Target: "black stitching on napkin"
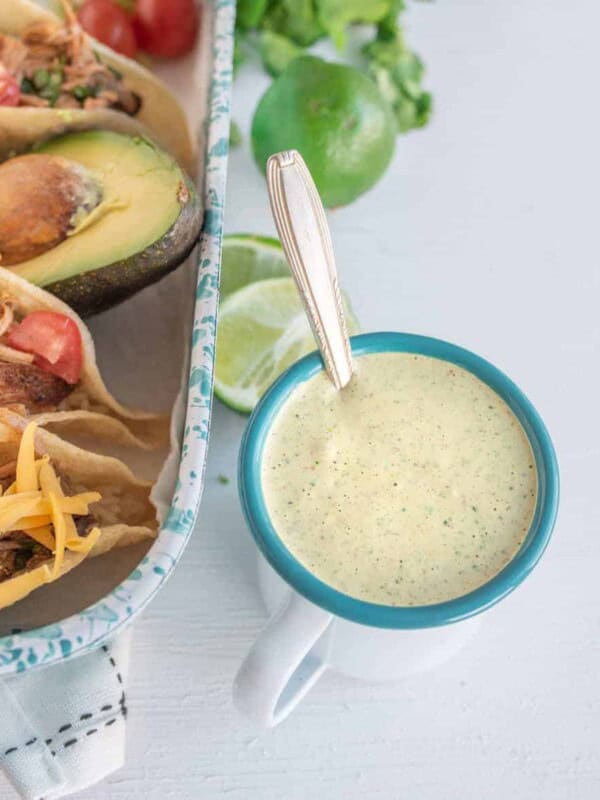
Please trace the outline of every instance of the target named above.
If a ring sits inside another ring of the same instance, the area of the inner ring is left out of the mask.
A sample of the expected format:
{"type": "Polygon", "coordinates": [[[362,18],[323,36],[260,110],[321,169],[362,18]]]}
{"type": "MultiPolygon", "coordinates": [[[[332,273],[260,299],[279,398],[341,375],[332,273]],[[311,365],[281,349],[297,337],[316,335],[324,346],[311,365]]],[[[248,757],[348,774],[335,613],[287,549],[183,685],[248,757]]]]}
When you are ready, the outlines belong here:
{"type": "Polygon", "coordinates": [[[123,717],[126,718],[128,713],[127,711],[125,694],[123,691],[122,693],[119,701],[120,711],[123,717]]]}
{"type": "MultiPolygon", "coordinates": [[[[65,742],[61,747],[68,748],[79,742],[80,738],[73,737],[65,742]]],[[[110,727],[118,721],[118,717],[114,717],[104,723],[104,727],[110,727]]],[[[19,747],[12,747],[4,752],[5,757],[19,750],[19,747]]],[[[99,728],[92,728],[86,731],[86,736],[90,736],[98,732],[99,728]]],[[[38,738],[34,738],[23,745],[24,746],[28,746],[36,742],[38,738]]],[[[44,740],[48,746],[53,740],[51,739],[44,740]]],[[[56,755],[56,751],[52,750],[51,755],[55,757],[56,755]]]]}
{"type": "MultiPolygon", "coordinates": [[[[72,746],[81,740],[77,738],[71,738],[62,745],[65,749],[72,746]]],[[[104,725],[104,727],[108,727],[112,725],[117,722],[118,718],[116,717],[107,721],[104,725]]],[[[93,728],[86,731],[86,736],[90,736],[98,732],[99,728],[93,728]]],[[[55,751],[51,754],[55,757],[55,751]]]]}
{"type": "MultiPolygon", "coordinates": [[[[109,657],[109,661],[115,672],[118,683],[123,687],[123,679],[115,660],[111,654],[108,645],[102,645],[101,648],[109,657]]],[[[119,703],[121,713],[125,718],[127,715],[127,711],[125,693],[123,690],[119,703]]]]}
{"type": "Polygon", "coordinates": [[[118,682],[122,685],[123,681],[121,674],[119,671],[115,660],[110,653],[110,648],[106,645],[102,645],[101,648],[109,657],[109,661],[111,665],[115,671],[118,682]]]}
{"type": "MultiPolygon", "coordinates": [[[[37,742],[39,738],[35,737],[18,746],[13,746],[4,751],[3,755],[8,756],[18,751],[19,749],[30,746],[37,742]]],[[[120,713],[124,719],[127,715],[127,709],[125,703],[125,696],[123,692],[119,701],[120,713]]],[[[72,722],[59,727],[58,734],[65,732],[73,727],[72,722]]],[[[64,748],[69,747],[79,741],[77,738],[71,738],[63,744],[64,748]]],[[[94,714],[89,712],[81,715],[80,719],[85,720],[93,718],[94,714]]],[[[113,717],[104,724],[105,727],[111,726],[117,721],[118,717],[113,717]]],[[[98,713],[104,712],[113,708],[112,704],[102,707],[98,713]]],[[[98,731],[98,728],[92,728],[86,732],[86,737],[98,731]]],[[[47,747],[54,741],[53,736],[44,740],[47,747]]],[[[56,755],[55,751],[51,751],[52,755],[56,755]]]]}
{"type": "MultiPolygon", "coordinates": [[[[100,649],[108,655],[111,666],[115,672],[115,675],[119,685],[123,686],[123,679],[115,660],[110,653],[108,645],[102,645],[100,649]]],[[[32,745],[39,740],[35,737],[21,745],[11,747],[4,751],[3,755],[7,756],[16,752],[21,748],[32,745]]],[[[127,716],[126,695],[123,689],[118,703],[120,715],[125,719],[127,716]]],[[[65,732],[73,728],[73,723],[66,723],[58,729],[57,735],[65,732]]],[[[79,720],[84,721],[92,719],[95,715],[93,712],[87,712],[80,715],[79,720]]],[[[71,746],[78,742],[78,738],[73,737],[65,742],[62,746],[66,748],[71,746]]],[[[99,713],[103,713],[114,708],[113,704],[106,704],[100,708],[99,713]]],[[[118,717],[114,717],[104,723],[104,727],[112,726],[118,719],[118,717]]],[[[92,728],[87,731],[85,735],[89,736],[99,731],[99,728],[92,728]]],[[[45,745],[48,746],[53,742],[53,737],[45,739],[45,745]]],[[[51,749],[51,755],[56,757],[56,752],[51,749]]]]}

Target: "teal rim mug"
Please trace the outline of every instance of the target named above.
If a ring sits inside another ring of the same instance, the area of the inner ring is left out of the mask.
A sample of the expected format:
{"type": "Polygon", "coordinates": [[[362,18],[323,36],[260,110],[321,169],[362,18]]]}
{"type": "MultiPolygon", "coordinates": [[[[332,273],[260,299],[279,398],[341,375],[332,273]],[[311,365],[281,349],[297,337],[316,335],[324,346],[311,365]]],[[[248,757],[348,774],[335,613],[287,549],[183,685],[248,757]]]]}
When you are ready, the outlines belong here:
{"type": "MultiPolygon", "coordinates": [[[[434,605],[403,607],[374,604],[344,594],[318,579],[295,558],[279,537],[269,517],[261,487],[261,464],[264,445],[272,423],[296,387],[323,369],[322,357],[315,352],[295,363],[273,384],[255,408],[246,430],[240,451],[238,480],[241,502],[248,526],[263,557],[289,588],[280,612],[272,619],[254,644],[239,672],[234,685],[234,697],[239,708],[263,725],[275,725],[292,710],[328,665],[327,650],[331,651],[332,643],[323,641],[335,620],[351,626],[356,636],[363,627],[401,631],[421,631],[425,646],[431,645],[431,629],[466,621],[495,604],[515,589],[538,563],[549,541],[557,515],[559,494],[559,472],[553,444],[540,416],[524,394],[507,376],[486,360],[467,350],[442,340],[407,333],[381,332],[351,337],[352,355],[357,358],[380,352],[408,352],[441,359],[466,369],[484,382],[500,396],[519,420],[530,442],[534,454],[538,485],[538,496],[530,529],[520,549],[504,569],[483,585],[465,595],[434,605]]],[[[417,639],[412,636],[411,648],[417,639]]]]}

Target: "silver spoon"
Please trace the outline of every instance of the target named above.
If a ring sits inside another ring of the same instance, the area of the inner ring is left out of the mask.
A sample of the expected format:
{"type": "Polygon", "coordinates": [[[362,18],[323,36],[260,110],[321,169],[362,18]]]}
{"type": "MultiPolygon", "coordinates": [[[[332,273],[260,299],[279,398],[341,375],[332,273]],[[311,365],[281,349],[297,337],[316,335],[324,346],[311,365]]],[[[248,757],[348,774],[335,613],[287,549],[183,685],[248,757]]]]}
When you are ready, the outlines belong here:
{"type": "Polygon", "coordinates": [[[343,310],[330,234],[323,206],[310,173],[301,155],[295,149],[271,155],[267,163],[267,183],[272,212],[283,248],[329,377],[337,390],[341,390],[351,380],[353,369],[347,327],[343,310]]]}

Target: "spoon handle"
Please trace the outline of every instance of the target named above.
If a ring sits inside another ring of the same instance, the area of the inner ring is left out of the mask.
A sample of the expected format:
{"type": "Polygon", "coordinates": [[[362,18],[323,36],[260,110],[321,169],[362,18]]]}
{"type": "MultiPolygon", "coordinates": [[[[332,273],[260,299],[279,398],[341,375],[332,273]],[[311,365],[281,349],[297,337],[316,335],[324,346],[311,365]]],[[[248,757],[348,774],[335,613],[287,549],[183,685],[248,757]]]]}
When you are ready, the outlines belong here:
{"type": "Polygon", "coordinates": [[[267,182],[272,212],[283,248],[289,264],[328,374],[336,389],[341,390],[350,380],[353,370],[346,323],[342,306],[330,233],[323,206],[307,166],[298,151],[291,150],[272,155],[267,162],[267,182]]]}

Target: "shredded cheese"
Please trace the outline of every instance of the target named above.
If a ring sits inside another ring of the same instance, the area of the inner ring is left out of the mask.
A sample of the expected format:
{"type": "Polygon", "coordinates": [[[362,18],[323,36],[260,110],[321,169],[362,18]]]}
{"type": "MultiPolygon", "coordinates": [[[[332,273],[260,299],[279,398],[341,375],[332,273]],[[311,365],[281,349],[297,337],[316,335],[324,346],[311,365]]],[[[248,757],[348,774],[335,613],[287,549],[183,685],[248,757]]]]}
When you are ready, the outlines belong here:
{"type": "Polygon", "coordinates": [[[71,496],[65,496],[58,476],[47,455],[35,459],[35,438],[36,422],[30,422],[23,431],[16,462],[16,480],[0,496],[0,538],[19,530],[55,554],[52,566],[45,564],[0,584],[0,607],[21,598],[43,583],[55,579],[60,575],[67,551],[88,555],[102,534],[100,528],[94,527],[86,537],[79,536],[73,515],[82,516],[89,514],[89,505],[102,499],[99,492],[87,491],[71,496]]]}
{"type": "Polygon", "coordinates": [[[38,473],[35,463],[35,449],[34,445],[35,433],[37,426],[36,422],[30,422],[26,427],[22,435],[21,441],[17,458],[16,471],[16,482],[17,492],[22,492],[39,490],[38,473]]]}
{"type": "Polygon", "coordinates": [[[23,530],[25,533],[32,529],[43,527],[51,523],[51,519],[49,515],[43,514],[35,514],[37,515],[24,516],[19,520],[17,524],[11,527],[7,532],[23,530]]]}
{"type": "Polygon", "coordinates": [[[66,541],[66,527],[64,517],[61,511],[58,499],[54,493],[50,492],[48,496],[52,509],[52,520],[54,529],[55,541],[55,547],[54,551],[55,559],[53,567],[53,578],[58,577],[64,560],[66,541]]]}
{"type": "Polygon", "coordinates": [[[37,501],[33,498],[21,497],[17,495],[13,497],[0,498],[0,532],[4,533],[20,529],[19,522],[23,517],[28,517],[40,513],[40,509],[36,507],[37,501]]]}
{"type": "Polygon", "coordinates": [[[66,534],[67,548],[69,541],[73,541],[79,538],[78,531],[72,516],[68,514],[63,515],[65,522],[66,530],[66,534]]]}
{"type": "Polygon", "coordinates": [[[66,545],[68,549],[75,552],[87,554],[91,551],[101,535],[101,530],[95,526],[86,537],[77,537],[73,539],[67,539],[66,545]]]}
{"type": "Polygon", "coordinates": [[[46,497],[51,491],[57,498],[64,496],[60,482],[53,468],[49,463],[41,465],[39,472],[39,486],[46,497]]]}
{"type": "MultiPolygon", "coordinates": [[[[52,507],[48,498],[44,497],[42,492],[30,492],[0,498],[0,536],[4,533],[22,529],[27,523],[31,527],[28,517],[48,516],[52,515],[52,507]]],[[[69,497],[56,497],[60,509],[63,514],[84,516],[89,512],[89,504],[98,501],[101,497],[98,493],[91,492],[69,497]]],[[[50,520],[44,520],[39,524],[45,524],[50,520]]]]}
{"type": "Polygon", "coordinates": [[[26,532],[28,536],[51,551],[54,549],[55,543],[54,537],[49,525],[43,525],[27,530],[26,532]]]}
{"type": "Polygon", "coordinates": [[[34,569],[9,580],[0,583],[0,608],[10,605],[27,596],[30,592],[51,580],[52,574],[48,565],[42,564],[41,566],[34,569]]]}

